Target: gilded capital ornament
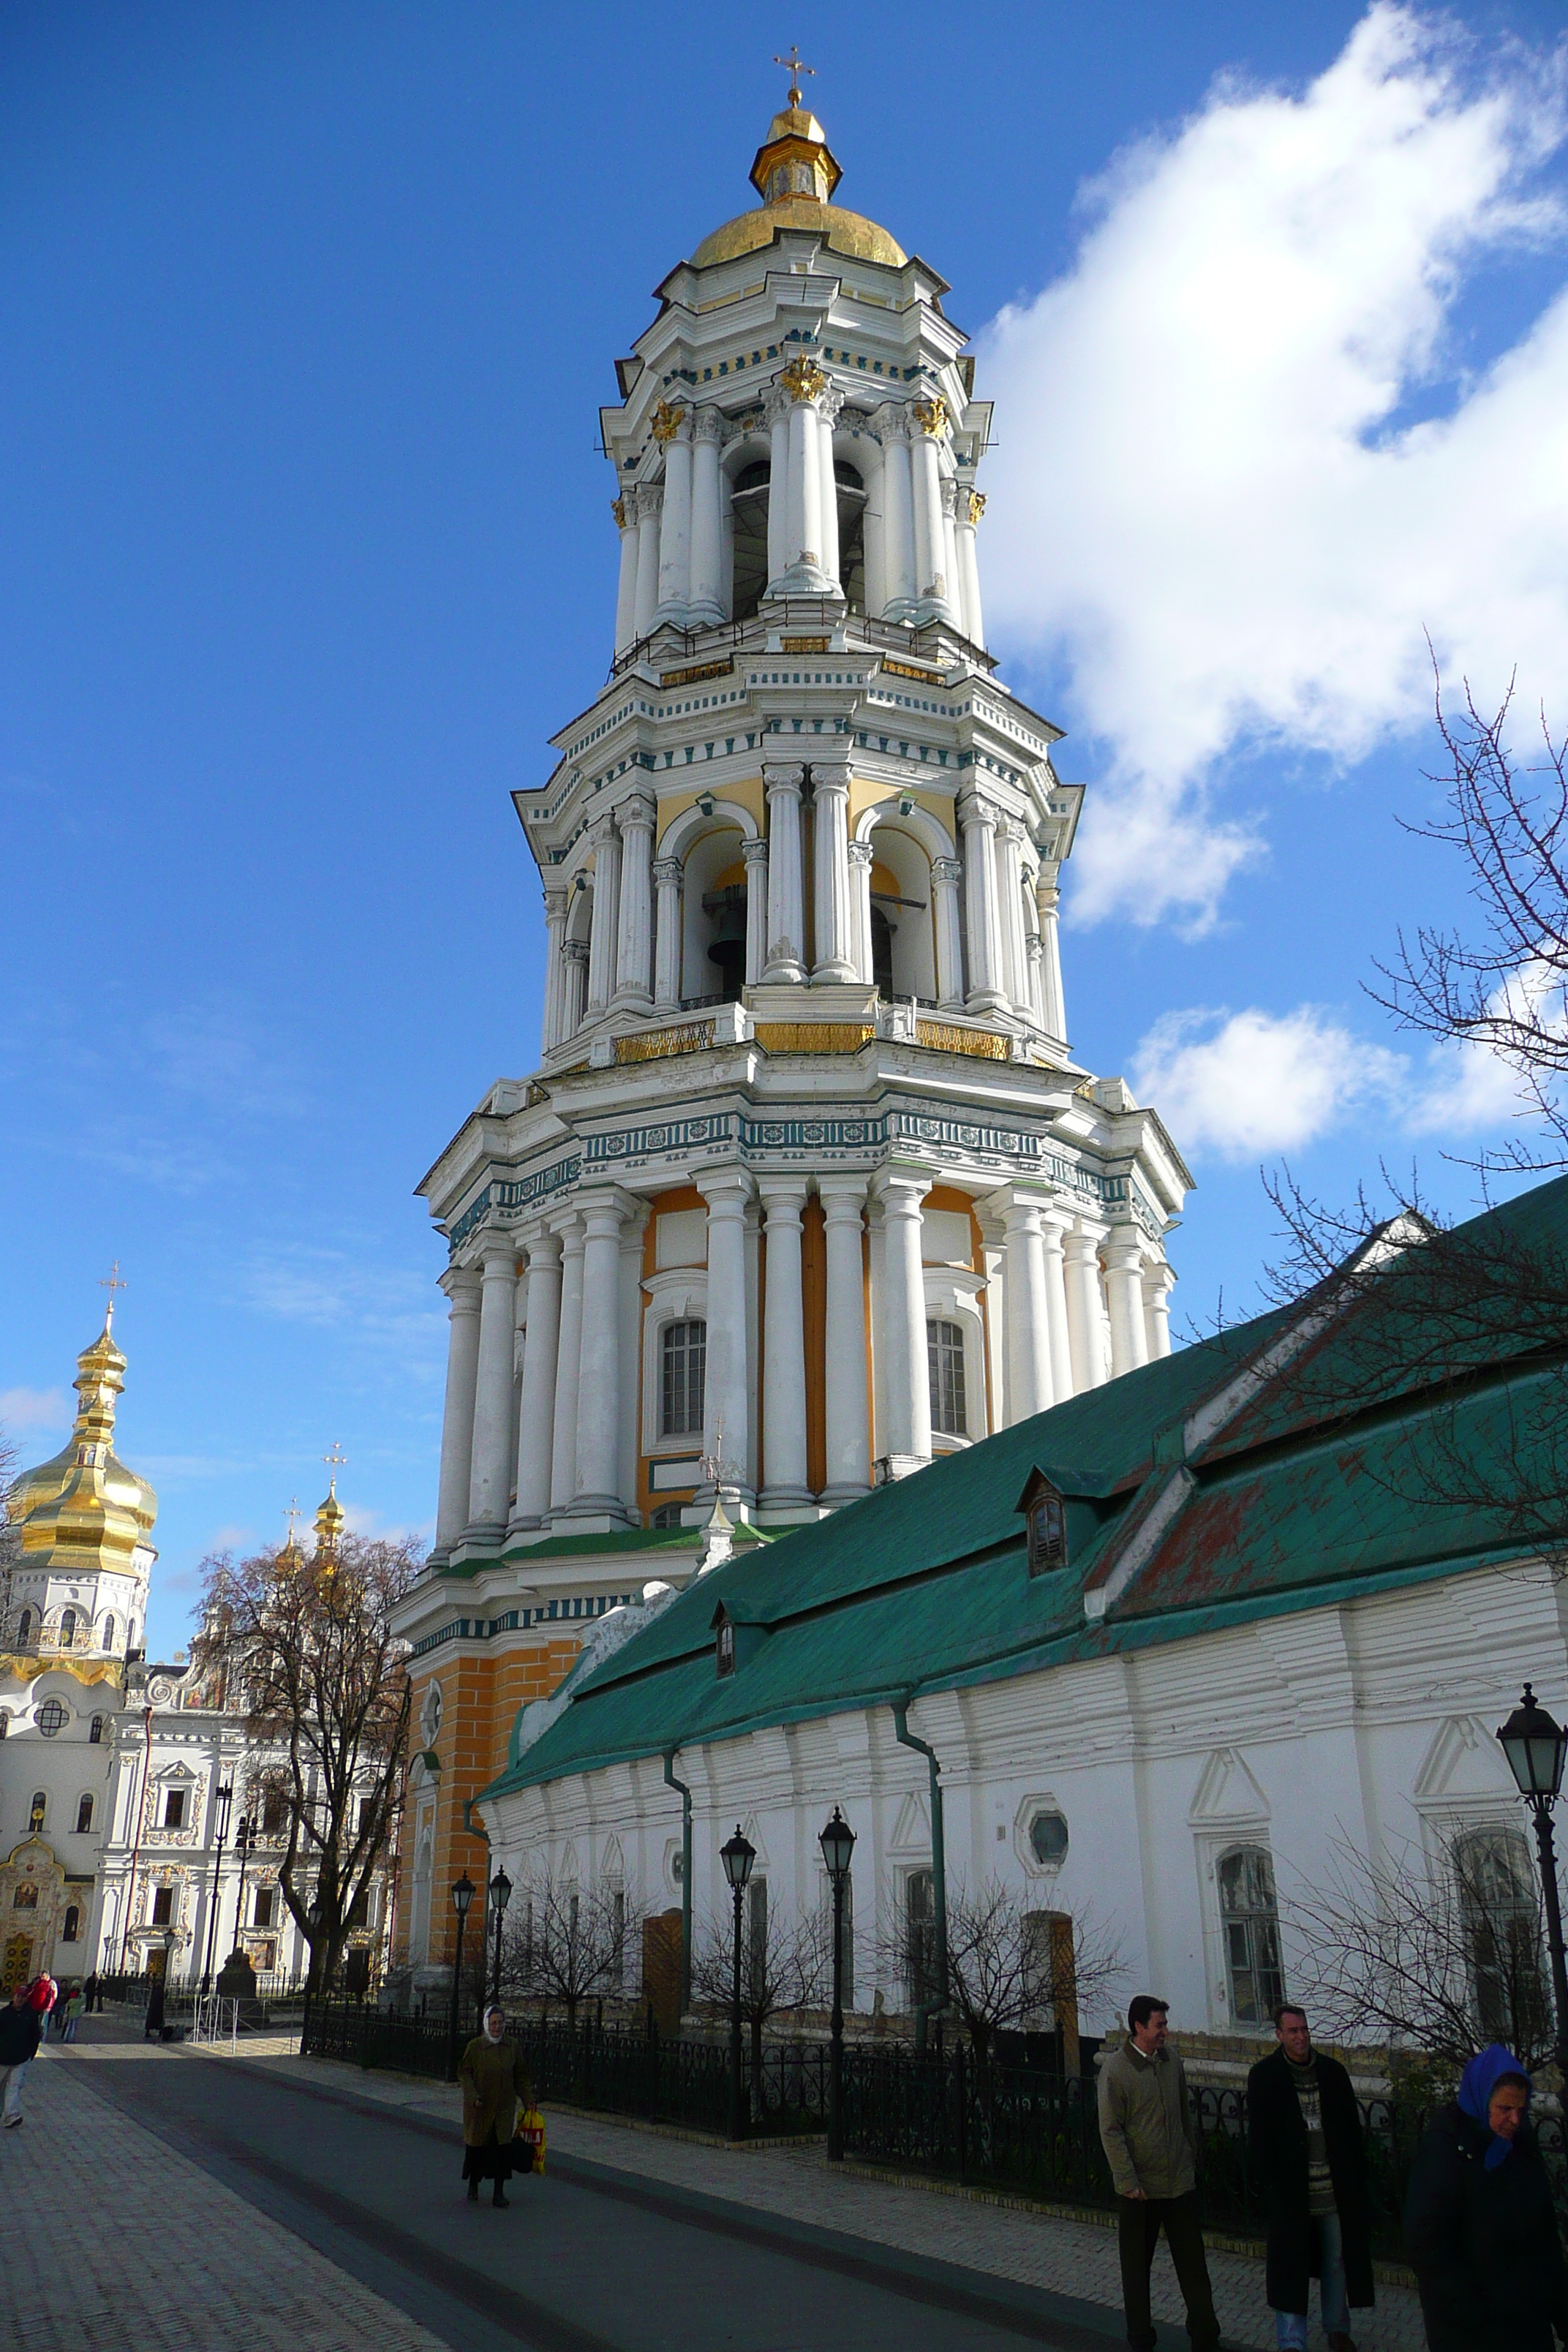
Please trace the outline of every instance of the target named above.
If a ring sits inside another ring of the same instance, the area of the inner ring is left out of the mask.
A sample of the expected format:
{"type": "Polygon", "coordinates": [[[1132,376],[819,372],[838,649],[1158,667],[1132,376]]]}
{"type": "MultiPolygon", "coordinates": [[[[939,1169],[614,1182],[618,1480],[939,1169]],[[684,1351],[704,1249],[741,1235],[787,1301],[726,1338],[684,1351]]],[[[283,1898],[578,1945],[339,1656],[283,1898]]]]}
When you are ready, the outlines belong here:
{"type": "Polygon", "coordinates": [[[987,501],[985,495],[973,490],[969,495],[968,507],[968,519],[971,526],[977,526],[985,509],[987,501]]]}
{"type": "Polygon", "coordinates": [[[651,427],[654,437],[662,446],[668,445],[677,433],[686,415],[685,407],[679,405],[672,406],[661,398],[655,411],[651,427]]]}
{"type": "Polygon", "coordinates": [[[624,530],[626,527],[627,521],[625,497],[619,497],[611,502],[611,510],[617,528],[624,530]]]}
{"type": "Polygon", "coordinates": [[[924,434],[932,437],[940,436],[946,427],[948,417],[947,404],[940,394],[932,394],[917,400],[912,405],[912,415],[924,434]]]}
{"type": "Polygon", "coordinates": [[[781,373],[780,381],[795,402],[816,400],[826,388],[827,381],[826,373],[816,362],[805,354],[801,354],[788,363],[781,373]]]}

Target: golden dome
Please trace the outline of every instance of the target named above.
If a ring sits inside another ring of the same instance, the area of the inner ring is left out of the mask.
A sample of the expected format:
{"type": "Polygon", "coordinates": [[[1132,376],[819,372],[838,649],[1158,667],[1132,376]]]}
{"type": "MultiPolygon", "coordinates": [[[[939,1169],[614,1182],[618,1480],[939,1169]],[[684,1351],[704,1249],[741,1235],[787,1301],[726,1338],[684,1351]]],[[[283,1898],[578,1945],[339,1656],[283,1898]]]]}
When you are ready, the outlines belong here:
{"type": "Polygon", "coordinates": [[[112,1300],[100,1335],[80,1356],[74,1383],[81,1401],[70,1439],[57,1455],[24,1474],[5,1494],[6,1513],[20,1528],[23,1553],[33,1560],[47,1554],[60,1567],[130,1569],[134,1549],[151,1533],[158,1508],[153,1486],[117,1459],[111,1448],[116,1401],[123,1390],[126,1361],[111,1337],[112,1300]]]}
{"type": "Polygon", "coordinates": [[[792,227],[822,236],[830,248],[848,257],[900,268],[908,257],[888,232],[863,215],[834,205],[831,199],[843,174],[816,116],[798,104],[799,90],[792,87],[790,104],[774,116],[749,174],[762,199],[760,206],[722,225],[698,245],[691,266],[704,268],[770,245],[778,230],[792,227]]]}

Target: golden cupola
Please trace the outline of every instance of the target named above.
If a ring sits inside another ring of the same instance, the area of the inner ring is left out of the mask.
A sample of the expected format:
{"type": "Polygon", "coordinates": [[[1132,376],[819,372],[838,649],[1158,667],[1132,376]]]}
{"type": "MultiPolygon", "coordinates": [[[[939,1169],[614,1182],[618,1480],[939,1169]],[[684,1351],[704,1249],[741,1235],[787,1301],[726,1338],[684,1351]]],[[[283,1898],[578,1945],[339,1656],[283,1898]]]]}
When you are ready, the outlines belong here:
{"type": "Polygon", "coordinates": [[[908,257],[887,230],[867,217],[831,202],[843,173],[816,115],[803,106],[798,73],[811,69],[794,67],[786,107],[774,116],[749,173],[761,199],[760,206],[722,225],[703,240],[691,257],[693,267],[705,268],[769,246],[779,229],[804,229],[820,234],[829,247],[842,255],[894,268],[902,268],[908,257]]]}
{"type": "Polygon", "coordinates": [[[346,1514],[335,1493],[336,1466],[345,1466],[338,1448],[334,1446],[332,1454],[325,1458],[331,1468],[329,1493],[319,1507],[314,1520],[317,1560],[330,1560],[336,1557],[346,1521],[346,1514]]]}
{"type": "Polygon", "coordinates": [[[157,1497],[151,1485],[119,1460],[112,1449],[116,1402],[123,1391],[126,1360],[112,1339],[112,1297],[101,1333],[79,1358],[75,1386],[80,1401],[70,1439],[56,1456],[21,1475],[5,1496],[7,1514],[19,1529],[23,1569],[47,1569],[65,1575],[141,1574],[150,1566],[153,1555],[147,1541],[157,1515],[157,1497]]]}

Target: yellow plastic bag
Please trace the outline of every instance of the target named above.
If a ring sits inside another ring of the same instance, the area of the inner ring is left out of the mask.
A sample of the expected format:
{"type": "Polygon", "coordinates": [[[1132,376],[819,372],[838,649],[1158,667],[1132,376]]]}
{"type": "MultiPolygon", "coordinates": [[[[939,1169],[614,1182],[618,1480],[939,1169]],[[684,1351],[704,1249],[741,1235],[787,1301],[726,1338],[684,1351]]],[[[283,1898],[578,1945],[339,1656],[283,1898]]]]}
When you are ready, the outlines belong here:
{"type": "Polygon", "coordinates": [[[546,2131],[544,2117],[537,2108],[530,2107],[520,2117],[515,2137],[515,2143],[520,2154],[526,2151],[531,2161],[525,2168],[541,2176],[545,2171],[546,2131]]]}

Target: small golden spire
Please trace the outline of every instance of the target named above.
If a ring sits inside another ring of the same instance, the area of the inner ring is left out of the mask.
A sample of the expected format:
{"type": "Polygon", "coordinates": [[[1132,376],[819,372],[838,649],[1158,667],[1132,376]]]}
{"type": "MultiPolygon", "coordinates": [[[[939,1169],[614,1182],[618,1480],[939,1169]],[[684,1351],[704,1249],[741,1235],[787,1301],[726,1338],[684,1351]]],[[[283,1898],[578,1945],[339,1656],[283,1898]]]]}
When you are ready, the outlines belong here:
{"type": "Polygon", "coordinates": [[[347,1458],[342,1454],[340,1445],[335,1441],[331,1452],[322,1458],[331,1473],[328,1496],[319,1507],[314,1521],[318,1558],[331,1559],[334,1556],[344,1527],[346,1515],[335,1494],[336,1468],[347,1465],[347,1458]]]}
{"type": "Polygon", "coordinates": [[[787,68],[792,80],[788,94],[788,103],[793,108],[798,108],[802,102],[803,93],[799,84],[802,74],[815,79],[816,69],[804,64],[798,58],[798,45],[792,42],[791,53],[787,58],[774,54],[773,63],[787,68]]]}

